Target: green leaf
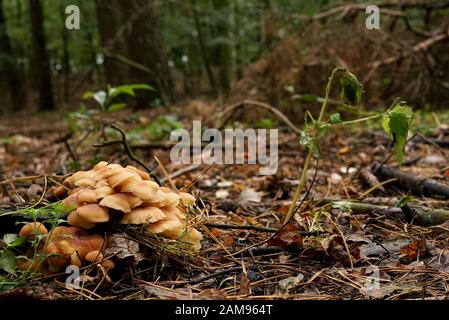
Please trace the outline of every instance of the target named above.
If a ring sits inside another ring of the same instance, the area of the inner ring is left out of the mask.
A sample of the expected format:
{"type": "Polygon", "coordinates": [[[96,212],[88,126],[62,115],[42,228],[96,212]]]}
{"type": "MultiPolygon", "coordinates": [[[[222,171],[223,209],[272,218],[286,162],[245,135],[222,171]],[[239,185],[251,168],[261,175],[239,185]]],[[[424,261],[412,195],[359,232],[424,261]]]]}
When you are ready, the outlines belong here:
{"type": "Polygon", "coordinates": [[[15,241],[18,237],[16,234],[5,234],[3,237],[3,241],[8,245],[9,245],[15,241]]]}
{"type": "Polygon", "coordinates": [[[3,250],[1,251],[0,252],[0,268],[9,273],[15,275],[15,264],[16,266],[15,260],[15,256],[11,251],[7,250],[3,250]]]}
{"type": "Polygon", "coordinates": [[[355,75],[350,72],[345,70],[341,75],[340,80],[340,96],[343,102],[346,104],[354,106],[361,101],[362,94],[363,88],[361,84],[358,80],[355,75]]]}
{"type": "Polygon", "coordinates": [[[330,116],[330,123],[333,125],[338,124],[342,122],[340,113],[335,113],[330,116]]]}
{"type": "Polygon", "coordinates": [[[135,93],[134,91],[138,89],[145,90],[155,91],[154,87],[151,86],[146,84],[132,84],[128,85],[124,85],[116,87],[110,88],[108,93],[111,98],[117,97],[117,96],[121,94],[124,94],[135,97],[135,93]]]}
{"type": "Polygon", "coordinates": [[[27,239],[24,237],[19,237],[15,234],[6,234],[3,236],[3,240],[8,248],[12,247],[16,247],[19,246],[25,242],[26,242],[27,239]]]}
{"type": "Polygon", "coordinates": [[[332,208],[336,209],[340,209],[341,211],[346,212],[350,210],[351,208],[351,203],[346,201],[332,201],[331,204],[332,208]]]}
{"type": "Polygon", "coordinates": [[[311,150],[313,154],[318,157],[320,153],[319,147],[312,135],[309,134],[309,130],[310,128],[306,125],[304,129],[305,130],[300,131],[300,143],[306,150],[307,151],[311,150]]]}
{"type": "Polygon", "coordinates": [[[106,111],[109,112],[114,112],[122,109],[126,107],[128,105],[125,103],[115,103],[113,104],[108,107],[106,111]]]}
{"type": "Polygon", "coordinates": [[[410,125],[413,119],[413,112],[412,108],[402,103],[400,103],[385,113],[382,117],[382,126],[385,132],[390,135],[393,140],[394,144],[394,149],[397,162],[400,166],[403,161],[404,154],[404,150],[410,125]]]}

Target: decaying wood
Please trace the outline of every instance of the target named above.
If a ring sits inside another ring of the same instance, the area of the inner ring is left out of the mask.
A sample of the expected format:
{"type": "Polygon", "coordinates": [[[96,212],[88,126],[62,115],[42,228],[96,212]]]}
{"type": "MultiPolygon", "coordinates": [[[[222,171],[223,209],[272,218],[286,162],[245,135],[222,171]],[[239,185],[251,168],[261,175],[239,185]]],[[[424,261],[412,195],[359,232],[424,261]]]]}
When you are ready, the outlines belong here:
{"type": "Polygon", "coordinates": [[[441,199],[449,199],[449,186],[431,179],[426,178],[407,173],[402,172],[396,169],[391,168],[387,166],[382,166],[376,163],[372,168],[373,173],[380,178],[387,179],[396,178],[397,180],[395,183],[405,191],[409,191],[416,195],[424,196],[429,197],[441,199]]]}
{"type": "Polygon", "coordinates": [[[408,204],[401,207],[394,207],[382,205],[377,205],[359,202],[337,200],[335,199],[322,199],[315,204],[320,205],[330,204],[334,207],[337,207],[345,212],[345,209],[351,210],[355,214],[379,214],[406,220],[408,222],[422,226],[431,226],[438,225],[449,220],[449,210],[432,208],[414,204],[408,204]]]}

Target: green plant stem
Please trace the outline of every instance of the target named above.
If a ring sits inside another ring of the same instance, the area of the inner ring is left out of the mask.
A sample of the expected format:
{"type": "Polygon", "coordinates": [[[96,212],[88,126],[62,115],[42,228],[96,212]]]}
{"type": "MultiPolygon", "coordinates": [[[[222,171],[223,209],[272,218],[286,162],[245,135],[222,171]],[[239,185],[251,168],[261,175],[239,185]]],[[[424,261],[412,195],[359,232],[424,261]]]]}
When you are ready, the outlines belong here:
{"type": "Polygon", "coordinates": [[[312,157],[312,153],[311,149],[308,153],[304,163],[300,178],[299,183],[291,203],[287,214],[284,220],[284,224],[288,223],[288,222],[292,216],[295,211],[297,202],[301,193],[304,188],[307,176],[308,169],[310,164],[310,161],[312,157]]]}
{"type": "Polygon", "coordinates": [[[362,118],[347,121],[343,121],[338,125],[347,125],[359,123],[371,120],[377,119],[383,116],[383,113],[379,114],[377,114],[370,116],[362,118]]]}
{"type": "MultiPolygon", "coordinates": [[[[302,191],[303,191],[306,181],[308,170],[310,165],[310,161],[313,155],[313,151],[312,148],[309,148],[303,167],[300,178],[299,183],[294,195],[287,214],[284,220],[284,224],[288,223],[293,215],[295,211],[297,202],[302,191]]],[[[337,67],[332,71],[325,89],[325,96],[320,112],[319,117],[316,123],[318,125],[322,122],[329,100],[330,93],[332,86],[333,80],[335,76],[338,71],[342,70],[342,67],[337,67]]],[[[315,130],[313,138],[317,141],[317,134],[315,130]]]]}
{"type": "MultiPolygon", "coordinates": [[[[307,177],[307,173],[309,170],[310,160],[313,154],[312,148],[309,148],[306,159],[303,166],[299,180],[299,183],[294,195],[286,216],[285,215],[284,224],[289,222],[295,211],[296,207],[296,203],[298,200],[300,195],[303,190],[306,183],[307,177]]],[[[337,72],[342,68],[338,67],[331,71],[332,72],[327,83],[326,87],[326,91],[318,120],[316,123],[319,125],[323,119],[327,106],[329,102],[329,97],[332,87],[332,83],[337,72]]],[[[315,130],[313,138],[317,140],[317,135],[315,130]]],[[[318,141],[315,142],[318,143],[318,141]]]]}
{"type": "Polygon", "coordinates": [[[330,93],[332,86],[333,80],[335,76],[336,73],[343,69],[340,67],[336,67],[332,72],[325,89],[325,95],[324,99],[320,112],[319,117],[317,122],[320,123],[322,120],[326,111],[329,100],[330,93]]]}

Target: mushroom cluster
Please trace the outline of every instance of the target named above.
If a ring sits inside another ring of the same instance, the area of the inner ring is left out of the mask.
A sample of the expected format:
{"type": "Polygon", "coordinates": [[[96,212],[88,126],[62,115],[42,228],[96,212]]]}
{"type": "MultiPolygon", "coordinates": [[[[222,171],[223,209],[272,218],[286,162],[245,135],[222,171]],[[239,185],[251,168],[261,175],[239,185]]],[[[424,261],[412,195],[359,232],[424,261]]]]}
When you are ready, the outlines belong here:
{"type": "MultiPolygon", "coordinates": [[[[182,192],[175,192],[166,187],[159,186],[156,182],[150,181],[150,175],[132,166],[123,167],[118,164],[110,164],[103,161],[96,164],[90,171],[79,171],[64,180],[63,184],[68,190],[68,196],[62,201],[63,209],[68,215],[67,220],[70,225],[86,229],[93,228],[96,224],[111,221],[120,224],[143,224],[148,232],[170,239],[181,241],[194,250],[200,250],[202,234],[187,223],[187,215],[185,209],[195,203],[195,199],[191,194],[182,192]]],[[[59,194],[64,190],[59,189],[59,194]]]]}
{"type": "Polygon", "coordinates": [[[82,228],[74,227],[56,226],[50,234],[42,223],[36,222],[24,224],[18,236],[33,240],[39,235],[43,237],[39,240],[36,248],[31,248],[27,255],[28,259],[18,259],[17,266],[22,270],[31,270],[44,273],[52,273],[63,272],[67,265],[74,265],[80,267],[83,265],[96,262],[100,262],[105,268],[109,269],[114,267],[112,260],[103,260],[103,256],[101,252],[105,245],[105,239],[101,236],[97,234],[90,234],[82,228]]]}

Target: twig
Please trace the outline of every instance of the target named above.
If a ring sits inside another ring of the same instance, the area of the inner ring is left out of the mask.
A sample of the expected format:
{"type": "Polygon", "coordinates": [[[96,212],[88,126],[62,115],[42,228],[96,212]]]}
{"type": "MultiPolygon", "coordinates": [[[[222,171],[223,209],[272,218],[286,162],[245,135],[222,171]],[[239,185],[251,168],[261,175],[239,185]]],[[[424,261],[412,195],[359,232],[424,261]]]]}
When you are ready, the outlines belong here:
{"type": "Polygon", "coordinates": [[[210,228],[227,229],[235,229],[248,230],[252,230],[264,232],[275,232],[279,229],[259,226],[253,225],[237,225],[229,224],[209,223],[204,223],[204,225],[210,228]]]}
{"type": "MultiPolygon", "coordinates": [[[[169,175],[170,179],[174,179],[175,178],[191,172],[196,170],[202,165],[198,164],[193,164],[186,167],[176,171],[169,175]]],[[[162,178],[159,180],[163,183],[167,181],[169,179],[166,177],[162,178]]]]}
{"type": "Polygon", "coordinates": [[[250,105],[262,108],[270,111],[276,115],[280,119],[287,124],[287,125],[294,133],[299,134],[301,130],[297,127],[280,111],[274,107],[266,103],[259,101],[255,100],[245,99],[226,108],[221,114],[222,121],[220,126],[218,126],[219,129],[223,127],[226,122],[230,117],[234,111],[245,106],[246,105],[250,105]]]}
{"type": "Polygon", "coordinates": [[[126,153],[130,159],[137,163],[145,169],[156,182],[160,185],[162,184],[158,177],[153,174],[151,169],[142,161],[134,154],[129,145],[127,140],[126,135],[122,129],[113,124],[108,125],[119,132],[121,136],[121,140],[117,140],[109,141],[99,144],[93,144],[94,147],[100,148],[116,144],[121,144],[124,148],[126,153]]]}
{"type": "Polygon", "coordinates": [[[207,280],[232,273],[234,273],[238,272],[242,270],[242,266],[235,266],[237,267],[233,267],[226,269],[217,271],[208,275],[199,276],[194,278],[187,282],[190,284],[198,284],[207,280]]]}

